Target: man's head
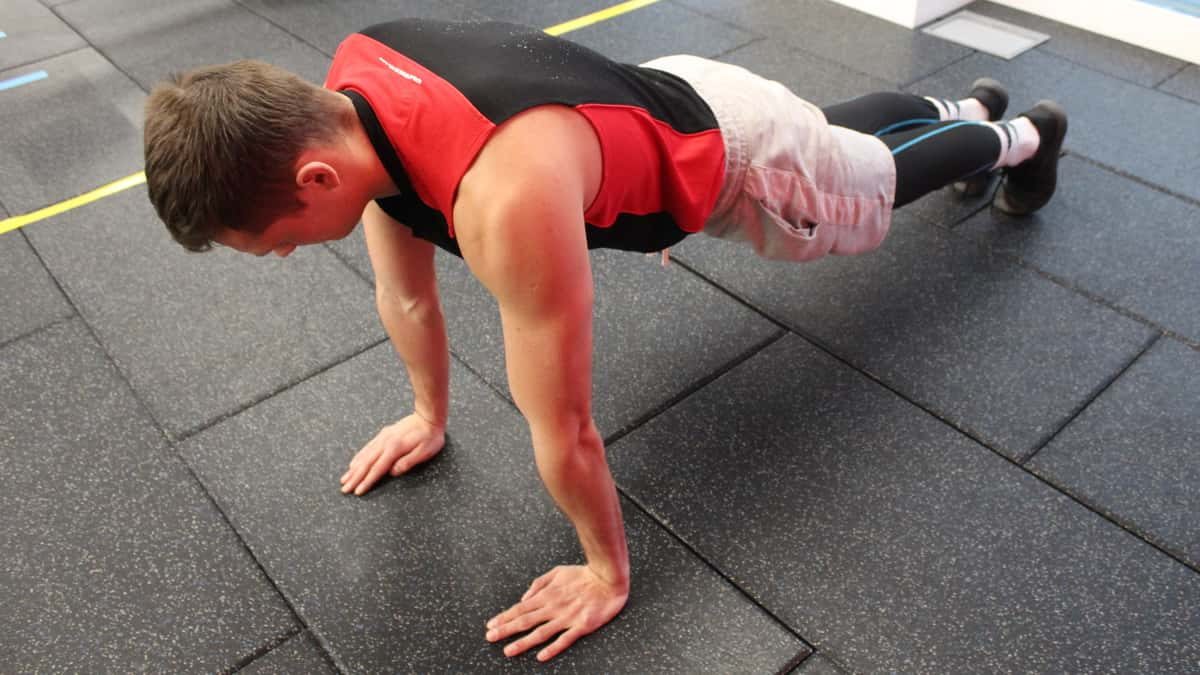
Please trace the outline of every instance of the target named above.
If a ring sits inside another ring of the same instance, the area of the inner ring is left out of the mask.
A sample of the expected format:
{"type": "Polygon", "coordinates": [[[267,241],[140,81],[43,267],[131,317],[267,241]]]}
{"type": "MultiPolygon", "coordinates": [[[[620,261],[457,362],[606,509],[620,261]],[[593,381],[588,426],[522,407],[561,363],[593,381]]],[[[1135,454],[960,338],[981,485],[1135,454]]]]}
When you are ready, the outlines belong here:
{"type": "Polygon", "coordinates": [[[191,251],[206,251],[215,242],[256,254],[275,252],[285,256],[294,246],[339,238],[351,232],[370,196],[359,179],[348,133],[355,121],[353,107],[345,96],[320,88],[282,69],[258,61],[244,60],[228,64],[199,68],[176,76],[158,85],[147,99],[145,127],[145,170],[150,200],[175,240],[191,251]]]}

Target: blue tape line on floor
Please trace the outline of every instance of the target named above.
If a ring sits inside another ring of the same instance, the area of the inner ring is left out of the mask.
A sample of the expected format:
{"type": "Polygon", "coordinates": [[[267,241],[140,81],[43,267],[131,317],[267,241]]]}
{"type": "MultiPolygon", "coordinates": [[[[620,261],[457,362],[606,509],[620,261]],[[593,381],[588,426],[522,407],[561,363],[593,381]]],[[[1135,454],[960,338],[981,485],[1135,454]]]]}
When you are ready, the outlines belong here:
{"type": "Polygon", "coordinates": [[[43,70],[6,80],[0,81],[0,91],[11,89],[44,79],[48,78],[48,73],[43,70]]]}

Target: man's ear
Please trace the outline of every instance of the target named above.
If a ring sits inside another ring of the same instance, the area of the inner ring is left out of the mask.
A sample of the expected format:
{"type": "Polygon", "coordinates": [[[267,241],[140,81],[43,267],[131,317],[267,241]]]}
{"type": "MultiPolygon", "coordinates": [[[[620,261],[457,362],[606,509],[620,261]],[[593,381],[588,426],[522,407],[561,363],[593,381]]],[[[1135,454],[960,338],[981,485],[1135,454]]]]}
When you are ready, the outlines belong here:
{"type": "Polygon", "coordinates": [[[309,161],[300,165],[296,174],[296,183],[300,188],[315,186],[330,188],[338,187],[341,183],[341,178],[337,170],[327,163],[320,161],[309,161]]]}

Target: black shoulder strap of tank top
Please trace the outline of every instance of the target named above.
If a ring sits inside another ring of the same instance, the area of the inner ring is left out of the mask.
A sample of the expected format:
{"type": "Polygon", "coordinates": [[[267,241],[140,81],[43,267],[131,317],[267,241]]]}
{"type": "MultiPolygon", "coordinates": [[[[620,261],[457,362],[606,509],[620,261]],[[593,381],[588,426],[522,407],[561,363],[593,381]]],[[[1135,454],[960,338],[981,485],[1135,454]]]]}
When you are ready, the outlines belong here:
{"type": "Polygon", "coordinates": [[[403,164],[383,129],[376,115],[367,100],[358,92],[351,90],[339,90],[351,100],[358,116],[383,166],[401,193],[412,193],[413,189],[409,178],[403,164]]]}

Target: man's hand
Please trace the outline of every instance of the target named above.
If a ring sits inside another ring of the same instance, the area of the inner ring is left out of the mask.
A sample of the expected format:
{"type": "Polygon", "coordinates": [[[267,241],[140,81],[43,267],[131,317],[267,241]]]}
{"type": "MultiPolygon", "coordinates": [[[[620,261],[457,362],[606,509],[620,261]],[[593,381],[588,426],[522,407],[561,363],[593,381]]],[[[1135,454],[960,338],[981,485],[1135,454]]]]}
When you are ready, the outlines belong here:
{"type": "Polygon", "coordinates": [[[340,479],[343,493],[353,492],[357,495],[365,494],[386,473],[396,476],[403,474],[416,465],[434,457],[444,447],[444,428],[433,424],[414,413],[396,423],[383,428],[373,439],[356,454],[347,471],[340,479]]]}
{"type": "Polygon", "coordinates": [[[609,582],[586,566],[559,566],[534,581],[519,603],[488,621],[486,639],[490,642],[495,642],[537,626],[536,630],[504,648],[505,656],[516,656],[564,631],[561,636],[537,655],[539,661],[545,662],[568,648],[580,637],[589,634],[607,623],[621,611],[627,601],[629,590],[628,582],[609,582]]]}

